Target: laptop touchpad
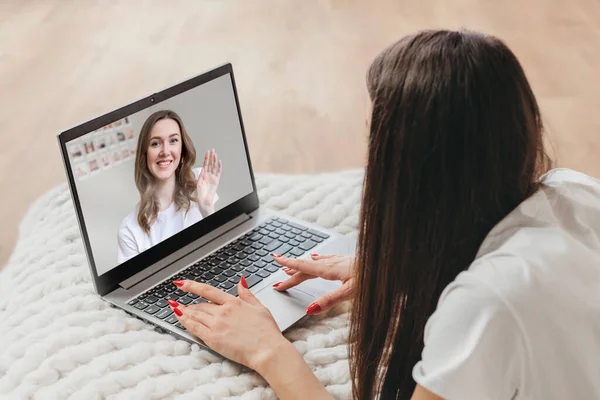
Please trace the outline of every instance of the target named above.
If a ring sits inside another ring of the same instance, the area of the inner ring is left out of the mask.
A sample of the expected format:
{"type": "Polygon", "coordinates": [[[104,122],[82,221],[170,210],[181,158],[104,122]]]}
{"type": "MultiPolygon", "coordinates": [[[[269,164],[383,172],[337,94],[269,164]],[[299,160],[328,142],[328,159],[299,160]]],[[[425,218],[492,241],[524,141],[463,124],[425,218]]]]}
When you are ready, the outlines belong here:
{"type": "Polygon", "coordinates": [[[314,297],[293,288],[285,292],[279,292],[268,286],[256,293],[255,295],[258,299],[263,304],[269,309],[278,325],[281,330],[285,330],[291,325],[304,316],[307,308],[313,301],[314,297]]]}

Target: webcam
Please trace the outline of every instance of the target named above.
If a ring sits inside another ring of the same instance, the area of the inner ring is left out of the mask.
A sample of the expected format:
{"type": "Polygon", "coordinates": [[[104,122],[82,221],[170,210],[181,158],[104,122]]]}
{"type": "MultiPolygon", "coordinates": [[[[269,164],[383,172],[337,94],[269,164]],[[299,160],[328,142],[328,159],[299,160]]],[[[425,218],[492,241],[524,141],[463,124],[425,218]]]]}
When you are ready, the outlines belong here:
{"type": "Polygon", "coordinates": [[[155,98],[153,97],[150,98],[151,103],[154,103],[155,102],[155,98]]]}

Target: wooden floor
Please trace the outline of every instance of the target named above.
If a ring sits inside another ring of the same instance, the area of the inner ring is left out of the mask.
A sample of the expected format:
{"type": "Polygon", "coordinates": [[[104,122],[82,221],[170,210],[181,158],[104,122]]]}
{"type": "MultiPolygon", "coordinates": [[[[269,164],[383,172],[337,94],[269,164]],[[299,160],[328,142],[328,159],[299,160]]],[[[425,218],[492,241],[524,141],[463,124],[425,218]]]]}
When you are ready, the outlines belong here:
{"type": "Polygon", "coordinates": [[[596,0],[428,0],[235,1],[222,0],[201,1],[7,0],[0,2],[0,187],[4,191],[0,213],[0,266],[4,265],[15,243],[19,221],[32,201],[50,188],[66,181],[55,136],[66,128],[229,60],[234,66],[255,171],[296,172],[330,171],[363,165],[366,146],[364,122],[366,105],[365,72],[371,60],[382,48],[403,35],[425,28],[466,28],[494,34],[504,39],[522,61],[542,108],[549,133],[561,166],[571,167],[600,177],[600,2],[596,0]]]}

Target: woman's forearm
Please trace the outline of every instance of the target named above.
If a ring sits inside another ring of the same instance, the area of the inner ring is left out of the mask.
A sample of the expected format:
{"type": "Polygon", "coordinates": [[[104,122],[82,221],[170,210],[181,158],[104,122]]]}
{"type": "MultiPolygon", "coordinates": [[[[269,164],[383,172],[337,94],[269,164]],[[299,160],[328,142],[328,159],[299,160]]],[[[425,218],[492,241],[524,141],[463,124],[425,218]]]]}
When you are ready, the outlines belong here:
{"type": "Polygon", "coordinates": [[[272,352],[262,361],[257,365],[256,370],[271,386],[279,398],[283,400],[306,399],[331,399],[332,397],[315,376],[300,354],[291,343],[287,340],[278,347],[274,347],[272,352]]]}

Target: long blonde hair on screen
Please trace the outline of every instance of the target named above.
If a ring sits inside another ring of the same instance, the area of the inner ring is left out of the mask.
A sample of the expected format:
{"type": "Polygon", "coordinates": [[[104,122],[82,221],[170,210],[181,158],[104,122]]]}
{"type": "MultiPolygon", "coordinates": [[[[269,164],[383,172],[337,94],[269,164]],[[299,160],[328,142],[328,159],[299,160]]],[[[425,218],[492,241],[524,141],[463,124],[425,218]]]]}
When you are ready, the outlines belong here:
{"type": "Polygon", "coordinates": [[[156,221],[159,210],[159,204],[155,196],[156,179],[148,169],[147,160],[147,151],[150,140],[150,132],[157,122],[164,119],[174,120],[179,125],[182,142],[182,149],[179,164],[176,170],[176,184],[173,199],[176,209],[189,210],[191,202],[195,201],[194,194],[196,187],[196,181],[192,169],[196,159],[196,151],[179,115],[172,110],[162,110],[154,113],[147,118],[141,129],[137,144],[134,173],[136,186],[140,194],[140,200],[137,219],[139,225],[145,233],[149,234],[151,225],[156,221]]]}

